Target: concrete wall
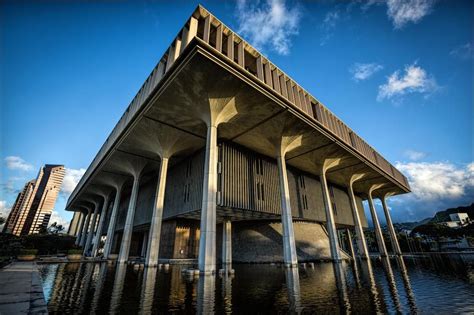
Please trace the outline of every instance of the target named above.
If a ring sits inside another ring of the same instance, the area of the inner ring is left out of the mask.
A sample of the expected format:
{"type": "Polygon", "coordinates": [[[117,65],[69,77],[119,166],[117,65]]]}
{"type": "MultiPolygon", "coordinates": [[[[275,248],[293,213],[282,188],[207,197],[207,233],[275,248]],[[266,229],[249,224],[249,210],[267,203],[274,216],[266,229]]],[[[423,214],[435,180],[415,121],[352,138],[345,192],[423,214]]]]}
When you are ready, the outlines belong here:
{"type": "MultiPolygon", "coordinates": [[[[232,253],[234,262],[283,262],[282,230],[282,226],[280,222],[257,221],[243,221],[241,222],[233,222],[232,229],[232,253]]],[[[327,235],[321,224],[309,222],[294,222],[294,228],[297,252],[299,262],[326,259],[331,259],[329,240],[327,235]]],[[[218,232],[218,253],[220,253],[221,247],[220,245],[222,232],[218,232]]],[[[343,253],[343,257],[346,257],[343,253]]]]}

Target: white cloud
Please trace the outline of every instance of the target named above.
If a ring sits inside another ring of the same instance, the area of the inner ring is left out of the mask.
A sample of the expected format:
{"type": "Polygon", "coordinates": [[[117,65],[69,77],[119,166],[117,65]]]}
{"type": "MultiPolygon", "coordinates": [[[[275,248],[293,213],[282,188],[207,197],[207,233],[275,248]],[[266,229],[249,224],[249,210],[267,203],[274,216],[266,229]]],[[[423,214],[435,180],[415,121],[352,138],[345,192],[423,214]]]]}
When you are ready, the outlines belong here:
{"type": "Polygon", "coordinates": [[[351,67],[349,71],[351,72],[355,81],[360,81],[365,80],[369,78],[374,74],[383,69],[383,66],[376,63],[356,63],[351,66],[351,67]]]}
{"type": "Polygon", "coordinates": [[[301,15],[300,7],[296,5],[291,7],[287,6],[284,0],[266,0],[264,4],[260,6],[260,2],[254,2],[243,0],[237,1],[237,12],[236,16],[239,24],[238,31],[243,37],[248,37],[248,41],[258,49],[264,49],[268,47],[273,50],[282,55],[289,55],[291,44],[291,37],[298,34],[298,26],[301,15]]]}
{"type": "Polygon", "coordinates": [[[472,163],[464,167],[460,167],[448,162],[436,162],[432,163],[424,162],[410,162],[408,163],[397,163],[396,167],[406,174],[412,187],[413,195],[418,199],[426,201],[441,199],[454,199],[463,196],[467,189],[473,188],[474,172],[472,163]]]}
{"type": "Polygon", "coordinates": [[[395,29],[399,29],[404,27],[408,23],[415,23],[419,22],[422,18],[430,13],[435,0],[387,0],[387,13],[388,17],[392,20],[395,29]]]}
{"type": "Polygon", "coordinates": [[[450,53],[451,56],[461,59],[466,60],[473,58],[474,58],[474,48],[472,44],[471,43],[467,43],[463,45],[461,45],[453,49],[450,53]]]}
{"type": "Polygon", "coordinates": [[[58,224],[56,225],[61,225],[64,227],[64,231],[62,232],[67,232],[70,222],[70,221],[62,217],[57,211],[53,211],[49,222],[49,225],[53,224],[55,222],[58,224]]]}
{"type": "Polygon", "coordinates": [[[85,168],[77,169],[65,168],[65,176],[63,182],[62,188],[61,189],[61,193],[66,196],[68,196],[72,193],[76,186],[79,181],[84,174],[86,170],[85,168]]]}
{"type": "Polygon", "coordinates": [[[437,90],[438,86],[434,78],[428,75],[426,71],[415,63],[405,67],[403,76],[401,75],[399,70],[395,71],[392,75],[389,76],[387,82],[384,84],[379,86],[379,90],[377,98],[378,102],[384,99],[390,99],[395,96],[398,96],[416,92],[421,93],[426,95],[437,90]]]}
{"type": "MultiPolygon", "coordinates": [[[[0,217],[2,217],[6,220],[11,209],[11,206],[7,206],[7,204],[5,200],[0,200],[0,217]]],[[[3,228],[4,224],[0,224],[0,232],[3,228]]]]}
{"type": "Polygon", "coordinates": [[[335,10],[337,11],[331,11],[327,13],[323,22],[326,27],[330,28],[334,28],[340,18],[340,16],[339,11],[335,10]]]}
{"type": "Polygon", "coordinates": [[[403,222],[423,219],[427,217],[432,217],[437,211],[441,211],[451,207],[466,206],[474,202],[474,161],[466,165],[458,165],[448,162],[411,162],[405,163],[397,162],[396,167],[406,175],[411,187],[412,193],[399,196],[393,198],[394,215],[398,222],[403,222]]]}
{"type": "Polygon", "coordinates": [[[15,156],[9,156],[5,158],[5,162],[8,169],[13,170],[29,171],[33,169],[32,165],[25,162],[21,157],[15,156]]]}
{"type": "Polygon", "coordinates": [[[428,155],[424,152],[418,151],[410,149],[409,149],[405,151],[404,154],[407,158],[413,161],[417,161],[422,159],[426,157],[428,155]]]}

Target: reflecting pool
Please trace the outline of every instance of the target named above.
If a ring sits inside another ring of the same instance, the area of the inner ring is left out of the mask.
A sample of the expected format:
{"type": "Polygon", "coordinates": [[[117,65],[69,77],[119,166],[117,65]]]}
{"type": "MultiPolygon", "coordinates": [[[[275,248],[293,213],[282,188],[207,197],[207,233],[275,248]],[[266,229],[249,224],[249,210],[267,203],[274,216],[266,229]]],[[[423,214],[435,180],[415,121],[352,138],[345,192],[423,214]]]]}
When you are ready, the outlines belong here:
{"type": "Polygon", "coordinates": [[[470,256],[432,256],[428,258],[409,258],[377,259],[340,264],[324,263],[305,264],[296,269],[288,269],[275,265],[234,265],[235,275],[227,276],[188,276],[181,271],[188,266],[175,265],[165,269],[150,269],[124,265],[117,266],[105,263],[72,263],[39,265],[46,300],[50,314],[111,313],[145,314],[170,312],[181,313],[237,313],[241,314],[268,313],[412,313],[445,314],[474,312],[474,264],[470,256]]]}

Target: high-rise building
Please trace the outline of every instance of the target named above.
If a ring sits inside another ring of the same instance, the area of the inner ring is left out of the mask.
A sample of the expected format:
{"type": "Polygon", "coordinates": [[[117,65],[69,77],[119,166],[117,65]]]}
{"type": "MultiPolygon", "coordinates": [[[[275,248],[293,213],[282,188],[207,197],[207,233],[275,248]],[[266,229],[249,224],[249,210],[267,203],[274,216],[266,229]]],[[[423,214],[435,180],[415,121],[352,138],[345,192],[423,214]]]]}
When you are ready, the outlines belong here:
{"type": "Polygon", "coordinates": [[[18,235],[24,235],[37,233],[43,228],[47,227],[60,189],[64,178],[65,172],[63,165],[47,165],[41,168],[36,180],[32,180],[25,184],[23,190],[19,193],[5,224],[3,232],[18,235]]]}

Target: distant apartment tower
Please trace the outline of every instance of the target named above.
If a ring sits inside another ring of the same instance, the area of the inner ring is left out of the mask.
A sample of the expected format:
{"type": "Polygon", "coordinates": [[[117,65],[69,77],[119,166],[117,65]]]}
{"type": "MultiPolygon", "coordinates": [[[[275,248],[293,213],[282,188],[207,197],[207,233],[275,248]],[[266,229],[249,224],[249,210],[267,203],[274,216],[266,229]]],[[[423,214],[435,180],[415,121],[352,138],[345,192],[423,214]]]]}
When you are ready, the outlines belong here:
{"type": "Polygon", "coordinates": [[[3,232],[18,235],[24,235],[38,233],[42,227],[47,227],[60,189],[64,178],[65,172],[63,165],[50,165],[48,164],[41,168],[37,178],[26,183],[23,189],[18,195],[6,222],[3,232]]]}

